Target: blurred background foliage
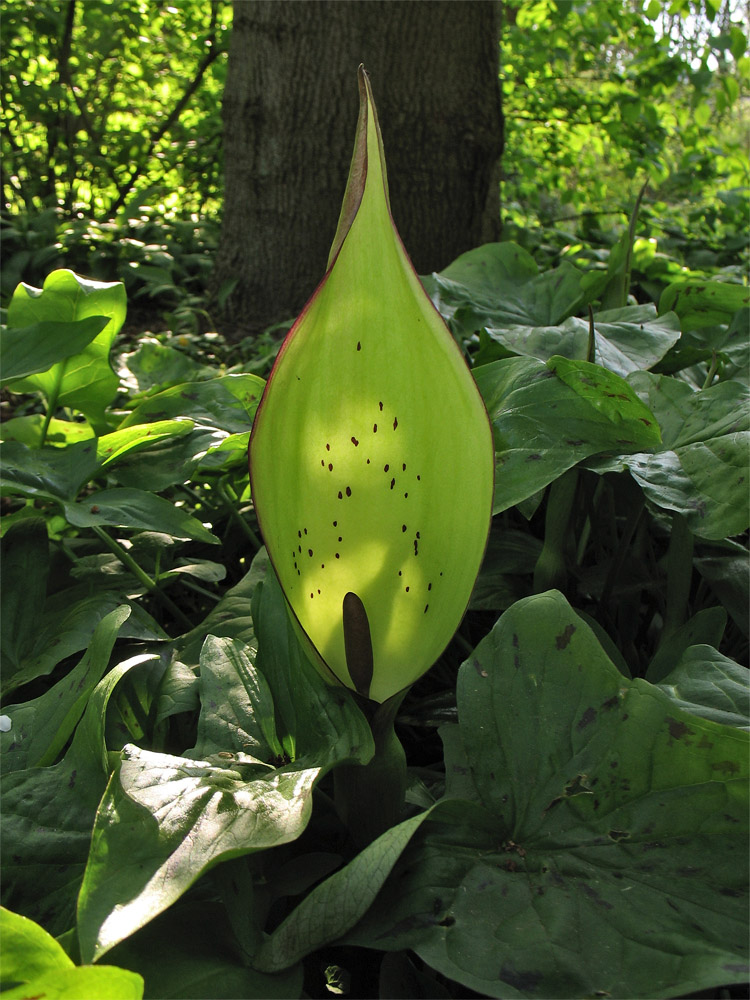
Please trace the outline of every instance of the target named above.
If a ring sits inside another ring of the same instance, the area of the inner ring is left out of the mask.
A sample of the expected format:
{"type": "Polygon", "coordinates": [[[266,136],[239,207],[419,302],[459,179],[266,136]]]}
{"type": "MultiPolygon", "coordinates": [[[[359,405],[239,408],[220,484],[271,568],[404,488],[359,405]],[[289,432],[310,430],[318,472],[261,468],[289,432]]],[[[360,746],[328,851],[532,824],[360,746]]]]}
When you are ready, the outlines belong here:
{"type": "MultiPolygon", "coordinates": [[[[196,3],[191,0],[5,0],[2,25],[2,184],[3,305],[20,280],[39,286],[48,272],[62,265],[96,278],[125,280],[129,298],[149,323],[187,337],[214,330],[222,301],[208,292],[222,206],[222,99],[233,8],[226,0],[196,3]]],[[[635,269],[665,255],[697,271],[727,268],[736,281],[743,272],[748,212],[748,107],[747,0],[505,0],[499,64],[506,124],[501,190],[504,239],[516,239],[546,265],[565,254],[601,260],[622,233],[644,180],[650,185],[641,205],[635,269]]]]}

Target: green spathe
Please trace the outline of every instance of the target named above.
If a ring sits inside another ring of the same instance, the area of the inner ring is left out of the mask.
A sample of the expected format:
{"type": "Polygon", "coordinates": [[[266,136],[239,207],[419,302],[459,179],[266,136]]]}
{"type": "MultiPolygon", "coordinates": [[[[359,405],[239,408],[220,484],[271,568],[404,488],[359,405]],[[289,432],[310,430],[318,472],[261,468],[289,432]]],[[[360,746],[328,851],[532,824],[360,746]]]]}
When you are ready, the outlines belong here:
{"type": "Polygon", "coordinates": [[[253,497],[266,546],[292,612],[328,668],[339,681],[380,703],[415,681],[441,655],[464,613],[486,544],[492,500],[494,454],[491,428],[479,393],[455,343],[417,279],[391,220],[382,145],[368,77],[359,69],[361,107],[353,161],[328,273],[287,337],[260,403],[250,445],[250,470],[253,497]],[[342,607],[347,594],[356,594],[366,614],[372,643],[373,670],[352,678],[346,658],[342,607]]]}

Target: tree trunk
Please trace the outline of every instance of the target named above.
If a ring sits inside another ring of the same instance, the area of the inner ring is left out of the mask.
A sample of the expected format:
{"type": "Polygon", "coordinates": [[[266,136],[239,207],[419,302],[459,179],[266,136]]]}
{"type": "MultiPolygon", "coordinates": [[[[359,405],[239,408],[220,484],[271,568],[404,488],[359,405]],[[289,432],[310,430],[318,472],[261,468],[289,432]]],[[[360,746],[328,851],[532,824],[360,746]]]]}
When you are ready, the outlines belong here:
{"type": "Polygon", "coordinates": [[[225,310],[236,338],[297,314],[322,278],[335,231],[349,167],[358,112],[357,66],[362,62],[370,75],[383,136],[394,220],[418,274],[441,269],[463,251],[499,236],[499,160],[502,149],[502,117],[498,79],[498,9],[494,0],[401,1],[397,0],[235,0],[233,31],[223,109],[225,136],[225,200],[223,225],[216,267],[216,290],[237,279],[225,310]]]}

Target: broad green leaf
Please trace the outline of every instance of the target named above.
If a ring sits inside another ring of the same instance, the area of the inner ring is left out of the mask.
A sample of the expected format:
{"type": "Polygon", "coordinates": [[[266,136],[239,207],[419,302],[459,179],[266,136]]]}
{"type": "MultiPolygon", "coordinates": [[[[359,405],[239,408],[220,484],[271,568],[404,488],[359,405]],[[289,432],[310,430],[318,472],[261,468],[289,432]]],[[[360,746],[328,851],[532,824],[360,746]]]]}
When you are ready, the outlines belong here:
{"type": "Polygon", "coordinates": [[[368,79],[360,69],[360,113],[352,166],[327,274],[285,340],[259,406],[249,448],[253,500],[266,547],[292,611],[327,667],[342,684],[381,702],[412,683],[435,662],[451,638],[464,613],[481,560],[490,521],[493,471],[491,431],[482,402],[455,342],[427,298],[402,247],[390,215],[382,144],[368,79]],[[342,605],[348,594],[352,638],[348,663],[345,648],[342,605]]]}
{"type": "Polygon", "coordinates": [[[462,254],[439,274],[433,274],[425,283],[436,305],[445,317],[454,320],[467,334],[480,327],[518,325],[531,326],[556,325],[572,314],[583,301],[582,273],[566,260],[557,268],[540,274],[536,264],[528,253],[516,244],[508,242],[486,244],[462,254]]]}
{"type": "Polygon", "coordinates": [[[3,817],[2,881],[4,904],[41,923],[52,933],[59,935],[74,925],[76,903],[89,850],[96,811],[106,786],[108,766],[104,732],[107,704],[120,679],[131,669],[157,657],[142,655],[116,665],[95,688],[64,759],[53,766],[32,768],[7,774],[2,777],[0,805],[3,817]]]}
{"type": "Polygon", "coordinates": [[[47,277],[41,290],[21,283],[15,291],[8,308],[8,323],[10,327],[24,327],[38,322],[55,321],[73,322],[95,316],[108,317],[108,323],[90,344],[75,355],[58,362],[43,373],[30,376],[14,387],[18,391],[41,391],[51,407],[69,406],[81,411],[94,423],[102,422],[104,409],[113,399],[117,391],[118,379],[110,364],[109,353],[114,339],[125,321],[126,297],[123,283],[100,282],[83,278],[68,270],[55,270],[47,277]]]}
{"type": "Polygon", "coordinates": [[[76,967],[56,940],[37,924],[27,918],[0,907],[0,934],[3,944],[0,954],[0,981],[3,985],[3,996],[11,1000],[28,1000],[32,997],[43,997],[50,1000],[78,1000],[85,996],[96,996],[98,1000],[140,1000],[143,995],[143,980],[139,974],[112,966],[76,967]]]}
{"type": "Polygon", "coordinates": [[[668,694],[682,710],[712,721],[750,730],[750,689],[748,685],[748,670],[722,654],[710,645],[694,645],[685,650],[676,667],[657,685],[668,694]]]}
{"type": "Polygon", "coordinates": [[[321,768],[270,772],[244,753],[233,754],[222,765],[147,751],[131,745],[123,748],[121,765],[113,774],[98,811],[78,907],[78,931],[83,960],[95,960],[171,905],[209,868],[223,860],[290,842],[301,834],[310,818],[312,790],[321,768]]]}
{"type": "MultiPolygon", "coordinates": [[[[639,423],[644,426],[649,446],[654,447],[660,443],[661,435],[653,414],[641,401],[628,384],[599,365],[584,361],[573,361],[560,357],[552,357],[547,366],[566,384],[615,425],[621,426],[624,434],[639,423]]],[[[636,446],[636,440],[622,440],[629,447],[636,446]]]]}
{"type": "Polygon", "coordinates": [[[631,405],[631,392],[621,380],[596,366],[591,366],[618,392],[628,393],[628,407],[622,413],[603,392],[583,384],[581,373],[568,384],[555,375],[548,366],[535,359],[510,358],[480,367],[473,372],[493,424],[497,464],[494,507],[496,513],[529,498],[583,459],[600,452],[620,452],[650,447],[654,437],[654,427],[643,422],[649,412],[631,405]]]}
{"type": "Polygon", "coordinates": [[[748,569],[750,558],[746,547],[735,545],[733,549],[723,553],[718,551],[697,557],[694,561],[694,565],[703,578],[708,582],[716,597],[724,607],[745,636],[750,632],[747,610],[750,605],[750,575],[748,569]]]}
{"type": "Polygon", "coordinates": [[[16,380],[47,371],[52,365],[80,352],[102,331],[109,321],[108,317],[96,315],[70,322],[45,321],[21,328],[4,328],[0,333],[0,354],[2,361],[2,373],[0,377],[0,385],[13,388],[12,383],[16,380]]]}
{"type": "Polygon", "coordinates": [[[49,545],[46,525],[40,517],[14,525],[4,536],[0,545],[0,617],[4,625],[0,631],[0,649],[2,656],[3,682],[23,666],[23,661],[38,635],[40,611],[45,601],[49,568],[49,545]]]}
{"type": "Polygon", "coordinates": [[[299,965],[282,974],[268,975],[248,967],[238,955],[223,904],[202,901],[186,904],[179,903],[111,951],[110,960],[142,975],[146,985],[146,995],[161,1000],[235,1000],[295,1000],[302,995],[303,970],[299,965]]]}
{"type": "Polygon", "coordinates": [[[188,420],[166,420],[131,427],[94,438],[88,436],[62,448],[49,448],[29,447],[19,441],[11,441],[2,445],[3,469],[1,481],[4,494],[46,500],[73,500],[83,486],[105,469],[121,461],[130,453],[157,448],[163,442],[189,435],[194,425],[188,420]]]}
{"type": "MultiPolygon", "coordinates": [[[[45,416],[41,413],[34,413],[4,421],[0,427],[0,440],[5,441],[17,441],[31,448],[39,447],[45,416]]],[[[44,444],[62,447],[95,437],[95,432],[88,422],[63,420],[52,418],[49,423],[44,444]]]]}
{"type": "Polygon", "coordinates": [[[750,523],[748,499],[748,443],[750,436],[749,390],[738,382],[724,382],[697,392],[685,382],[644,372],[630,375],[627,382],[653,412],[662,430],[662,445],[652,454],[635,453],[612,460],[595,460],[590,466],[600,472],[627,469],[641,486],[647,498],[657,506],[683,514],[691,531],[704,538],[719,539],[741,533],[750,523]]]}
{"type": "Polygon", "coordinates": [[[145,338],[134,352],[122,355],[119,359],[121,376],[128,390],[134,395],[160,390],[205,378],[214,378],[216,369],[198,363],[187,355],[173,348],[145,338]]]}
{"type": "Polygon", "coordinates": [[[199,686],[202,708],[198,726],[198,740],[190,757],[207,759],[212,753],[241,752],[266,762],[284,753],[276,735],[273,698],[267,682],[246,653],[244,643],[227,638],[219,638],[209,635],[206,639],[201,653],[199,686]]]}
{"type": "MultiPolygon", "coordinates": [[[[648,304],[610,310],[596,314],[594,319],[595,337],[595,361],[605,368],[623,377],[636,370],[647,370],[657,363],[680,338],[679,322],[673,312],[657,318],[655,306],[648,304]]],[[[489,336],[515,354],[534,357],[547,361],[556,354],[571,360],[586,360],[589,340],[589,320],[571,316],[559,326],[531,326],[485,327],[489,336]]]]}
{"type": "Polygon", "coordinates": [[[743,285],[713,280],[700,280],[690,278],[672,282],[663,292],[659,302],[659,314],[669,311],[676,312],[681,320],[683,330],[689,331],[703,327],[730,322],[737,311],[750,305],[750,290],[743,285]]]}
{"type": "Polygon", "coordinates": [[[123,428],[136,424],[145,424],[150,421],[187,416],[199,426],[217,428],[233,433],[241,433],[249,430],[265,384],[264,380],[252,374],[233,374],[202,381],[182,383],[150,396],[139,404],[121,424],[123,428]]]}
{"type": "Polygon", "coordinates": [[[748,737],[744,732],[684,713],[666,693],[642,680],[626,681],[608,659],[589,629],[556,591],[517,602],[461,667],[458,686],[459,722],[467,761],[481,806],[454,801],[452,817],[437,808],[416,831],[370,910],[345,943],[397,950],[410,947],[432,968],[482,994],[497,997],[637,997],[672,996],[743,979],[747,971],[748,737]]]}
{"type": "Polygon", "coordinates": [[[686,651],[694,645],[707,645],[719,647],[727,624],[726,611],[720,607],[711,607],[702,609],[673,632],[664,638],[648,666],[645,676],[652,683],[659,683],[670,673],[686,651]]]}
{"type": "Polygon", "coordinates": [[[3,691],[6,696],[21,685],[50,673],[59,662],[87,648],[93,632],[100,621],[120,605],[127,604],[132,612],[120,630],[120,637],[161,642],[169,637],[152,617],[137,603],[129,599],[127,595],[132,589],[132,578],[125,578],[123,588],[101,589],[92,594],[89,584],[68,588],[53,595],[43,605],[35,605],[37,627],[16,653],[16,659],[12,659],[9,651],[3,650],[3,691]]]}
{"type": "Polygon", "coordinates": [[[429,813],[424,813],[409,819],[390,829],[371,844],[343,869],[333,875],[314,890],[269,937],[253,960],[254,967],[266,972],[277,972],[290,967],[315,949],[343,936],[360,920],[374,900],[407,844],[429,813]]]}
{"type": "Polygon", "coordinates": [[[219,540],[194,517],[165,499],[144,490],[116,488],[90,494],[84,502],[63,502],[62,506],[67,520],[76,527],[85,527],[111,525],[126,528],[134,528],[164,532],[177,538],[191,539],[200,542],[218,544],[219,540]]]}
{"type": "Polygon", "coordinates": [[[0,751],[2,755],[4,773],[53,763],[67,742],[83,713],[92,691],[108,667],[111,653],[120,628],[130,614],[129,607],[120,607],[101,620],[90,639],[90,643],[83,657],[74,669],[45,693],[21,704],[7,706],[4,711],[11,721],[11,730],[0,734],[0,751]]]}

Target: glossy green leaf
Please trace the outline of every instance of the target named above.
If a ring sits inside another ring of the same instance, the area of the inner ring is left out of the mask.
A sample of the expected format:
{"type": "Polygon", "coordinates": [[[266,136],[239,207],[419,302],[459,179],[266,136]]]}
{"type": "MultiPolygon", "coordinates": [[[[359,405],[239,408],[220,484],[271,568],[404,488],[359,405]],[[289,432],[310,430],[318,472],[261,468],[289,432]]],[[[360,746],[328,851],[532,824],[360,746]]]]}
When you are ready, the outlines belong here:
{"type": "Polygon", "coordinates": [[[120,607],[103,618],[94,631],[83,657],[73,670],[49,690],[36,698],[17,705],[9,705],[3,709],[11,724],[9,731],[0,733],[0,751],[2,755],[4,773],[32,767],[52,764],[69,739],[83,713],[91,693],[109,665],[110,656],[120,628],[131,612],[128,607],[120,607]]]}
{"type": "Polygon", "coordinates": [[[146,751],[131,745],[123,750],[122,763],[112,777],[97,815],[88,863],[79,899],[78,926],[82,957],[87,960],[97,959],[169,906],[211,866],[223,860],[282,844],[299,837],[310,817],[312,788],[321,769],[273,771],[258,765],[254,757],[241,753],[223,760],[217,756],[214,763],[146,751]]]}
{"type": "Polygon", "coordinates": [[[102,420],[104,408],[111,402],[117,392],[118,378],[110,364],[109,353],[114,339],[125,321],[126,298],[123,284],[99,282],[83,278],[68,270],[55,270],[48,276],[41,290],[21,283],[16,290],[8,308],[8,323],[10,327],[22,327],[45,321],[73,322],[95,316],[109,317],[107,324],[91,343],[77,354],[58,362],[45,372],[29,376],[14,387],[18,391],[41,391],[51,406],[70,406],[82,412],[94,422],[102,420]]]}
{"type": "Polygon", "coordinates": [[[83,501],[62,503],[66,519],[75,527],[86,527],[111,525],[119,527],[160,531],[175,537],[216,544],[220,541],[194,517],[165,499],[146,491],[123,488],[116,488],[92,493],[83,501]]]}
{"type": "Polygon", "coordinates": [[[748,683],[748,670],[722,654],[710,645],[695,645],[686,649],[675,668],[657,685],[668,694],[682,710],[719,723],[750,730],[750,687],[748,683]]]}
{"type": "Polygon", "coordinates": [[[140,1000],[143,995],[143,979],[136,973],[112,966],[76,967],[56,940],[37,924],[27,918],[0,907],[0,934],[3,944],[0,954],[0,981],[3,985],[3,996],[11,1000],[30,1000],[34,997],[50,1000],[78,1000],[82,997],[96,996],[97,1000],[140,1000]]]}
{"type": "Polygon", "coordinates": [[[493,472],[491,432],[482,401],[454,341],[425,294],[402,247],[390,216],[381,139],[367,76],[360,71],[361,108],[351,172],[327,274],[285,340],[258,410],[249,448],[252,493],[264,541],[292,611],[324,662],[340,682],[380,702],[412,683],[439,657],[461,620],[479,567],[489,527],[493,472]],[[374,659],[373,679],[352,677],[353,664],[346,661],[342,612],[346,594],[357,594],[368,620],[374,659]]]}
{"type": "Polygon", "coordinates": [[[4,902],[10,907],[40,922],[52,933],[59,935],[73,926],[77,899],[90,846],[95,815],[106,786],[108,769],[104,730],[108,702],[119,681],[133,668],[156,657],[141,655],[117,665],[101,680],[88,700],[84,714],[75,731],[71,745],[62,761],[49,767],[33,767],[3,775],[0,804],[3,816],[3,851],[1,859],[4,902]]]}
{"type": "Polygon", "coordinates": [[[410,947],[431,967],[483,995],[507,998],[673,996],[730,982],[743,982],[747,974],[748,736],[744,732],[684,713],[664,691],[642,680],[626,681],[606,656],[588,627],[556,591],[517,602],[460,669],[457,703],[464,755],[452,752],[449,765],[462,768],[461,785],[466,794],[469,770],[476,802],[445,801],[414,834],[366,917],[345,939],[346,943],[397,950],[410,947]]]}
{"type": "Polygon", "coordinates": [[[583,300],[583,274],[567,260],[555,269],[541,273],[529,253],[513,243],[490,243],[468,251],[460,256],[439,274],[434,274],[424,283],[443,316],[452,320],[467,333],[485,326],[506,326],[513,325],[536,326],[559,324],[579,307],[583,300]]]}
{"type": "Polygon", "coordinates": [[[686,383],[672,378],[643,372],[629,376],[628,383],[655,415],[662,430],[663,444],[652,454],[637,453],[612,460],[595,460],[590,466],[600,472],[627,469],[641,486],[647,498],[657,506],[683,514],[691,531],[704,538],[719,539],[744,532],[750,522],[748,499],[750,422],[749,390],[738,382],[723,382],[697,392],[686,383]]]}
{"type": "Polygon", "coordinates": [[[737,311],[750,305],[750,291],[744,285],[713,280],[702,280],[691,278],[674,282],[667,286],[659,300],[659,312],[675,311],[680,318],[683,330],[689,331],[703,327],[730,322],[737,311]]]}
{"type": "MultiPolygon", "coordinates": [[[[595,361],[605,368],[623,377],[636,370],[647,370],[660,361],[680,337],[679,321],[672,312],[658,318],[653,304],[620,308],[597,313],[594,318],[595,338],[595,361]]],[[[485,327],[491,338],[516,354],[535,357],[547,361],[555,354],[571,360],[587,360],[590,321],[579,317],[571,317],[559,326],[529,326],[485,327]]]]}
{"type": "Polygon", "coordinates": [[[182,383],[152,395],[140,403],[122,423],[122,427],[170,418],[188,417],[200,425],[219,428],[234,433],[240,433],[248,430],[265,386],[264,380],[252,374],[230,374],[203,381],[182,383]]]}
{"type": "Polygon", "coordinates": [[[577,463],[599,452],[620,452],[649,448],[655,436],[653,418],[646,407],[641,408],[632,403],[632,392],[622,380],[597,366],[591,366],[606,382],[601,389],[585,385],[583,370],[576,369],[568,384],[539,360],[528,358],[508,358],[475,369],[475,378],[488,410],[494,430],[497,466],[494,511],[499,512],[532,496],[577,463]],[[614,394],[627,394],[627,406],[605,394],[614,389],[614,394]]]}
{"type": "Polygon", "coordinates": [[[45,321],[21,328],[5,328],[0,333],[0,356],[2,360],[2,373],[0,377],[0,385],[13,387],[12,383],[16,380],[47,371],[53,365],[83,350],[102,331],[109,321],[108,317],[94,315],[84,319],[67,322],[45,321]]]}

